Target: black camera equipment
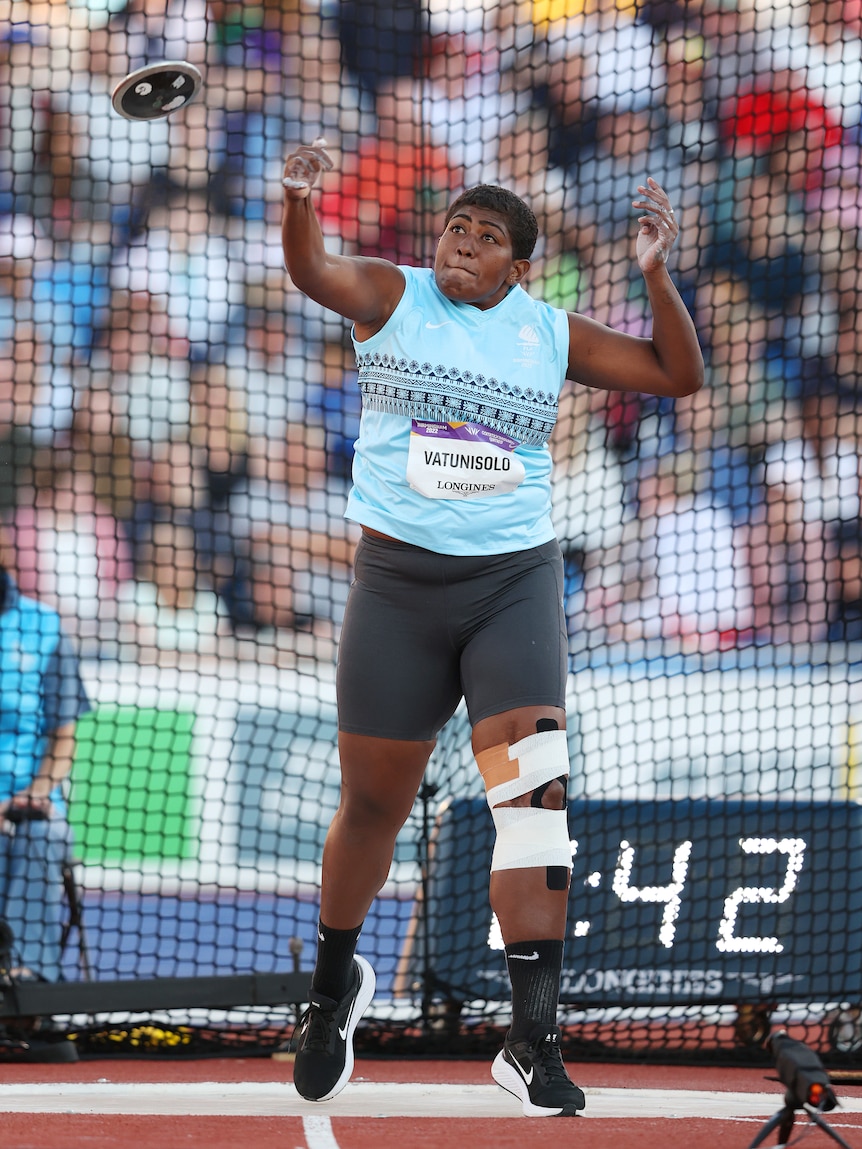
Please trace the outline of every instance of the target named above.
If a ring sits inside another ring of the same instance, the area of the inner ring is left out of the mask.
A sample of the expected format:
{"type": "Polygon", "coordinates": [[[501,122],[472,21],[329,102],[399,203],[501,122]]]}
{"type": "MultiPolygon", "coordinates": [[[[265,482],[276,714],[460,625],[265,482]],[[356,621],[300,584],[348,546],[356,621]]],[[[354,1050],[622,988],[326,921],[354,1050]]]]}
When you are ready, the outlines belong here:
{"type": "Polygon", "coordinates": [[[4,978],[8,976],[8,972],[12,965],[12,952],[14,944],[14,936],[12,931],[5,919],[0,918],[0,984],[4,978]]]}
{"type": "Polygon", "coordinates": [[[847,1143],[826,1121],[822,1114],[840,1105],[831,1086],[829,1076],[816,1052],[804,1043],[789,1037],[783,1029],[770,1034],[765,1044],[774,1056],[779,1081],[786,1086],[784,1107],[770,1119],[751,1143],[748,1149],[754,1149],[761,1144],[773,1129],[778,1128],[778,1146],[787,1145],[797,1109],[805,1111],[811,1121],[845,1149],[850,1149],[847,1143]]]}
{"type": "Polygon", "coordinates": [[[24,822],[47,820],[50,816],[48,812],[43,808],[34,804],[29,804],[25,805],[15,805],[8,807],[3,816],[7,822],[18,825],[24,822]]]}

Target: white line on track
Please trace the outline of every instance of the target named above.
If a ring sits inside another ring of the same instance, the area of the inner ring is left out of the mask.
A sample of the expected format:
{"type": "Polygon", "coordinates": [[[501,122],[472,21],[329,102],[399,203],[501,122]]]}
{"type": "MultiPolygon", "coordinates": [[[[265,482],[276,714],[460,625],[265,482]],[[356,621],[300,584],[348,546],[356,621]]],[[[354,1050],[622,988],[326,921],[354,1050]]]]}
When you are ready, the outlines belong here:
{"type": "Polygon", "coordinates": [[[324,1116],[305,1116],[303,1120],[303,1129],[308,1149],[340,1149],[335,1138],[329,1117],[324,1116]]]}
{"type": "MultiPolygon", "coordinates": [[[[332,1117],[416,1117],[509,1118],[521,1116],[520,1102],[495,1085],[384,1083],[353,1081],[343,1093],[323,1107],[301,1100],[290,1085],[283,1082],[103,1083],[52,1083],[0,1084],[0,1112],[102,1114],[296,1116],[311,1124],[320,1139],[332,1117]]],[[[586,1088],[586,1118],[708,1118],[769,1117],[783,1105],[783,1093],[750,1093],[660,1089],[586,1088]]],[[[840,1096],[842,1108],[834,1114],[862,1114],[862,1098],[840,1096]]],[[[335,1143],[318,1140],[312,1149],[333,1149],[335,1143]]]]}

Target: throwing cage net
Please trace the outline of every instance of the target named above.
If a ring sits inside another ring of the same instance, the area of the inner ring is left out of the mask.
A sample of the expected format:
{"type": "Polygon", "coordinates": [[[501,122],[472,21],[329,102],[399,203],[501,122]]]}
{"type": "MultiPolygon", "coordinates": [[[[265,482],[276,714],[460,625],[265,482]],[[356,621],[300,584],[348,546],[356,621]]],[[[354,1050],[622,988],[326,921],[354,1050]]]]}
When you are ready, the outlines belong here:
{"type": "MultiPolygon", "coordinates": [[[[49,848],[30,825],[0,822],[2,1025],[27,1011],[63,1018],[84,1049],[142,1052],[271,1051],[289,1037],[314,958],[321,844],[339,798],[334,666],[357,529],[342,518],[361,406],[347,323],[303,298],[285,276],[280,237],[283,159],[292,147],[324,135],[337,164],[313,193],[330,249],[428,264],[448,200],[475,182],[506,184],[530,202],[541,225],[528,291],[638,336],[651,328],[635,252],[637,187],[650,174],[668,191],[681,231],[670,264],[705,349],[706,386],[680,401],[565,386],[552,442],[555,520],[565,556],[569,651],[570,832],[575,853],[560,1013],[569,1054],[756,1058],[771,1023],[783,1023],[834,1061],[858,1061],[862,1047],[862,902],[860,797],[862,585],[859,437],[862,28],[840,3],[586,0],[288,0],[265,3],[193,0],[17,1],[0,3],[0,518],[3,566],[49,630],[58,616],[92,708],[76,713],[74,764],[52,824],[72,829],[49,861],[64,881],[40,905],[13,885],[13,848],[41,865],[49,848]],[[171,118],[135,123],[113,113],[109,93],[129,71],[164,59],[193,62],[204,76],[201,97],[171,118]],[[27,915],[42,929],[24,954],[27,915]]],[[[378,995],[356,1038],[358,1051],[467,1054],[497,1047],[509,1010],[502,942],[486,898],[492,829],[462,710],[444,730],[359,946],[377,970],[378,995]]],[[[7,598],[0,624],[0,804],[20,788],[22,712],[57,686],[25,682],[39,659],[10,629],[18,617],[7,598]]]]}

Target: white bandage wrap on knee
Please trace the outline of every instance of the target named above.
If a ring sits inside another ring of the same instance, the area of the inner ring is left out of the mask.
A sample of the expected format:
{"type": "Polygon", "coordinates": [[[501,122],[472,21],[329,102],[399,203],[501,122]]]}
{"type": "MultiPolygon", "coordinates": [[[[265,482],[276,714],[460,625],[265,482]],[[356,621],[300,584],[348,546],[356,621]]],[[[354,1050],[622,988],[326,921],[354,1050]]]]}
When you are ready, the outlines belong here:
{"type": "Polygon", "coordinates": [[[567,777],[569,772],[567,737],[565,730],[551,730],[531,735],[512,745],[502,744],[481,752],[475,756],[486,787],[486,796],[497,829],[497,839],[491,869],[495,870],[547,866],[572,866],[566,812],[532,807],[508,807],[501,804],[530,793],[537,788],[558,778],[567,777]]]}
{"type": "Polygon", "coordinates": [[[492,811],[496,829],[496,841],[491,864],[491,871],[540,867],[573,867],[568,827],[567,811],[528,807],[496,807],[492,811]]]}

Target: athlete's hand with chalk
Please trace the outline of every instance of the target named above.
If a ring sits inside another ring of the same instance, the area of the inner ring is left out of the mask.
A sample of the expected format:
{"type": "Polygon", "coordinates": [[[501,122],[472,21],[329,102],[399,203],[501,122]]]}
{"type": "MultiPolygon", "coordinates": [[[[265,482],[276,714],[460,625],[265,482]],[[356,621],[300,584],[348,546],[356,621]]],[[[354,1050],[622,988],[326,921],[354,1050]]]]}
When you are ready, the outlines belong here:
{"type": "Polygon", "coordinates": [[[309,195],[312,188],[321,172],[333,170],[333,162],[326,150],[326,139],[318,136],[310,145],[301,145],[286,158],[282,183],[287,192],[293,193],[292,198],[301,199],[309,195]]]}

